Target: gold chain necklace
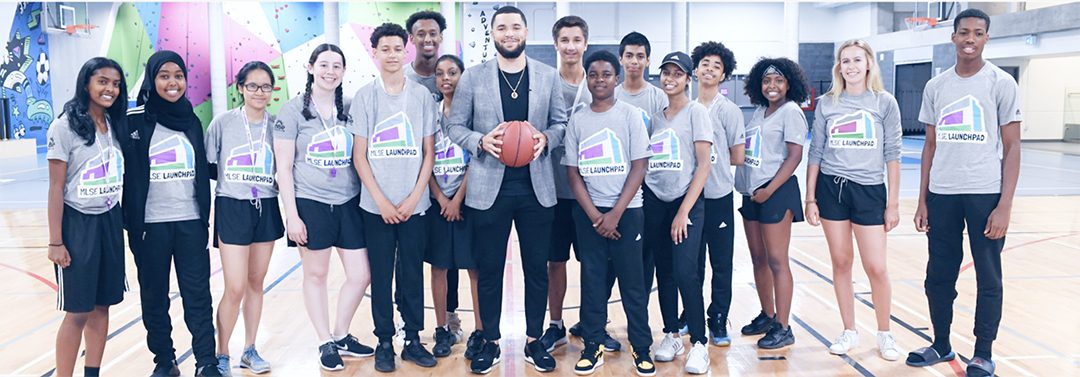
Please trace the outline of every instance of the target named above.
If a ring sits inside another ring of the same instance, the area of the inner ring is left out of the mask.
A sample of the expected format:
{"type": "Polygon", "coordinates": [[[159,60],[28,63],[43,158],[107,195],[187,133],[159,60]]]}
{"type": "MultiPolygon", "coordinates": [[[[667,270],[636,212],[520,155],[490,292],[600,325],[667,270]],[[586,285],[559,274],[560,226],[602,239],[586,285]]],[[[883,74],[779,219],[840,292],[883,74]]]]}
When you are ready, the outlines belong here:
{"type": "Polygon", "coordinates": [[[504,79],[508,86],[511,90],[511,99],[516,100],[518,97],[517,90],[520,85],[525,74],[525,69],[523,68],[520,75],[516,85],[510,84],[505,72],[499,69],[501,75],[504,79]]]}

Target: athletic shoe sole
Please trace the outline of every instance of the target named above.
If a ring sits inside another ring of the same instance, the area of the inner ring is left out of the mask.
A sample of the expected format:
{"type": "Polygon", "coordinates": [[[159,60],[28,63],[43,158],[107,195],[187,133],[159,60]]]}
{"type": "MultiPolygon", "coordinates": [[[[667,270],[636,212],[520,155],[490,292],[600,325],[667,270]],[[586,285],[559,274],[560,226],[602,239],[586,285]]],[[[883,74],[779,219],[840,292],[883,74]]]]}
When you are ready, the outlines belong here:
{"type": "Polygon", "coordinates": [[[574,373],[577,375],[590,375],[594,373],[598,368],[604,365],[604,363],[603,359],[600,359],[591,369],[583,371],[583,370],[574,369],[574,373]]]}
{"type": "Polygon", "coordinates": [[[472,370],[471,372],[475,374],[487,374],[491,372],[494,368],[496,366],[500,363],[500,358],[496,357],[493,361],[491,366],[490,366],[486,369],[480,371],[472,370]]]}
{"type": "Polygon", "coordinates": [[[365,354],[355,353],[348,351],[339,348],[338,351],[339,355],[345,357],[349,357],[364,358],[373,356],[375,353],[373,352],[365,354]]]}
{"type": "Polygon", "coordinates": [[[263,369],[259,369],[253,368],[253,367],[242,362],[238,365],[242,369],[247,369],[251,371],[252,373],[257,374],[264,374],[269,372],[272,370],[269,368],[263,369]]]}
{"type": "Polygon", "coordinates": [[[790,339],[785,341],[778,345],[774,346],[764,346],[758,345],[759,348],[763,349],[772,350],[781,349],[789,346],[794,344],[794,339],[790,339]]]}
{"type": "Polygon", "coordinates": [[[558,346],[564,345],[568,343],[568,341],[567,337],[563,337],[558,340],[550,347],[545,350],[550,353],[554,351],[558,346]]]}
{"type": "Polygon", "coordinates": [[[550,369],[545,369],[535,364],[534,359],[530,356],[525,356],[524,358],[527,363],[532,364],[535,370],[541,372],[549,372],[554,370],[554,368],[550,369]]]}
{"type": "Polygon", "coordinates": [[[638,376],[647,377],[651,377],[656,375],[656,373],[655,371],[650,373],[640,372],[642,371],[637,370],[636,365],[635,367],[636,373],[638,376]]]}
{"type": "Polygon", "coordinates": [[[344,365],[340,364],[336,366],[332,367],[328,367],[320,363],[320,367],[324,370],[331,371],[336,371],[345,369],[344,365]]]}
{"type": "Polygon", "coordinates": [[[672,361],[679,356],[683,355],[686,352],[684,347],[675,353],[675,355],[671,358],[666,360],[660,357],[659,356],[655,357],[655,361],[660,362],[670,362],[672,361]]]}

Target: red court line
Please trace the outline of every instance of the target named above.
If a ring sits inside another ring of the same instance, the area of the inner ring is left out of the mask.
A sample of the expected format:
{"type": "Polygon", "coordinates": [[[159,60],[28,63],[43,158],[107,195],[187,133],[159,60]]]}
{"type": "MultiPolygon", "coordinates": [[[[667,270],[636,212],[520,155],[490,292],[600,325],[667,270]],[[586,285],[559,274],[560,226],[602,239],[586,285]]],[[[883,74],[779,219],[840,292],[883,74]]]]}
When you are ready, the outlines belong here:
{"type": "Polygon", "coordinates": [[[0,266],[2,266],[22,273],[30,277],[39,281],[47,286],[54,291],[58,291],[57,285],[48,279],[40,275],[30,271],[26,270],[4,263],[0,262],[0,266]]]}
{"type": "Polygon", "coordinates": [[[948,362],[957,377],[966,377],[966,373],[965,368],[963,368],[957,359],[954,359],[948,362]]]}
{"type": "MultiPolygon", "coordinates": [[[[1014,249],[1026,246],[1037,243],[1039,243],[1056,239],[1070,237],[1079,234],[1075,232],[1073,233],[1066,234],[1050,237],[1040,239],[1022,243],[1004,248],[1001,253],[1014,249]]],[[[974,260],[964,265],[960,270],[961,273],[973,267],[974,265],[974,260]]]]}

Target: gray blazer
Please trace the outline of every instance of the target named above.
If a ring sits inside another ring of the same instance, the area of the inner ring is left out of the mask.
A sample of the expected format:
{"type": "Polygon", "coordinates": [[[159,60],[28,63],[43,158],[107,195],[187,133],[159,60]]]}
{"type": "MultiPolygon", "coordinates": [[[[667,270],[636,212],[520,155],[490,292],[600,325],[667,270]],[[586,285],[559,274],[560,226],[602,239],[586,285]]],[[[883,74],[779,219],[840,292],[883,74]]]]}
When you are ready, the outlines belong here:
{"type": "MultiPolygon", "coordinates": [[[[499,84],[501,79],[496,58],[479,65],[471,67],[464,72],[456,89],[450,111],[448,133],[452,141],[473,153],[466,172],[468,181],[464,205],[484,211],[492,206],[500,190],[505,166],[498,159],[479,148],[480,139],[504,121],[499,84]]],[[[562,144],[567,120],[566,106],[557,85],[558,73],[554,68],[536,60],[526,57],[529,77],[529,94],[528,121],[535,128],[546,135],[548,141],[545,152],[529,164],[532,184],[537,200],[543,207],[551,207],[557,204],[550,151],[562,144]]]]}

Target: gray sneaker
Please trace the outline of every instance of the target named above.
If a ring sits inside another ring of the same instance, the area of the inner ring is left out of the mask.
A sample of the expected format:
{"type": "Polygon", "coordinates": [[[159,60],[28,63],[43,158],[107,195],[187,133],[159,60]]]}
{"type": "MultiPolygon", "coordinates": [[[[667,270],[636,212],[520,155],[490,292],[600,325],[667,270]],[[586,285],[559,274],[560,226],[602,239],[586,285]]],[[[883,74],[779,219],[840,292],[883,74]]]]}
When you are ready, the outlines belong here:
{"type": "Polygon", "coordinates": [[[261,374],[269,372],[271,368],[270,364],[260,356],[253,345],[245,349],[240,361],[240,367],[248,369],[257,374],[261,374]]]}
{"type": "Polygon", "coordinates": [[[217,358],[218,361],[217,368],[221,376],[227,377],[231,377],[231,371],[230,356],[226,355],[218,355],[217,358]]]}

